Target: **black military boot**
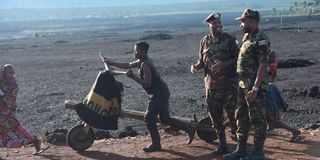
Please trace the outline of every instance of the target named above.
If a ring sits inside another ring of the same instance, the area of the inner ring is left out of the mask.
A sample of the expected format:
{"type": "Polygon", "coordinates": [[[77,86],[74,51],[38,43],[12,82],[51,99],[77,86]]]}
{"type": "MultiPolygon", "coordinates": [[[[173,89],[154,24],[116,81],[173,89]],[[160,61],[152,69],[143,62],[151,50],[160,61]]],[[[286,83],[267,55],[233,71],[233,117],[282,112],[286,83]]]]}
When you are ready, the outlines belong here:
{"type": "Polygon", "coordinates": [[[263,148],[264,146],[265,138],[255,138],[254,142],[255,148],[251,155],[249,157],[250,160],[266,160],[266,159],[263,148]]]}
{"type": "Polygon", "coordinates": [[[223,158],[225,160],[238,160],[242,158],[246,158],[247,156],[247,151],[246,146],[247,148],[246,144],[247,145],[246,141],[242,140],[239,140],[237,147],[237,149],[233,152],[229,154],[224,155],[223,158]]]}
{"type": "Polygon", "coordinates": [[[223,154],[228,152],[228,150],[226,140],[225,132],[222,132],[218,134],[219,143],[220,143],[218,147],[212,151],[212,154],[215,155],[223,155],[223,154]]]}

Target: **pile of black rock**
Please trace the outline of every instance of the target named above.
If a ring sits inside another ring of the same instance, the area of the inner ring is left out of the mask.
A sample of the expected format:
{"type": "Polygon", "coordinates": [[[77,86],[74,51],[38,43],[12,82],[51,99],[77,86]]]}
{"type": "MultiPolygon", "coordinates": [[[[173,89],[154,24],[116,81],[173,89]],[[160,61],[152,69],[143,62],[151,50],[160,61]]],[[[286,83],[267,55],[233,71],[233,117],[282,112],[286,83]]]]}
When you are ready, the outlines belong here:
{"type": "Polygon", "coordinates": [[[306,59],[301,59],[297,58],[299,59],[294,59],[280,60],[278,61],[277,66],[279,68],[292,68],[303,67],[307,67],[315,64],[315,63],[310,61],[306,59]]]}
{"type": "Polygon", "coordinates": [[[295,97],[300,96],[305,97],[320,98],[320,94],[319,87],[317,86],[312,86],[311,88],[302,90],[299,91],[295,90],[292,92],[291,97],[295,97]]]}

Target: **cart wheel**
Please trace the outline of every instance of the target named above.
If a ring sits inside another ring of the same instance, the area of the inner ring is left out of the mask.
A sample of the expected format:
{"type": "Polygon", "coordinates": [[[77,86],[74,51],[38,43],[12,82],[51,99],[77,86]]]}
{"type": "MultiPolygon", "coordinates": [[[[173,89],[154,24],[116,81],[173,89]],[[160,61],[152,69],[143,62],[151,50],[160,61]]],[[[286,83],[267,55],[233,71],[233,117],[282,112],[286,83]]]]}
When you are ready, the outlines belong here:
{"type": "MultiPolygon", "coordinates": [[[[217,134],[215,131],[213,132],[198,130],[197,129],[197,133],[200,139],[201,139],[208,143],[214,143],[212,142],[218,139],[217,134]]],[[[199,125],[200,124],[204,126],[212,127],[212,123],[210,117],[207,117],[202,119],[199,121],[199,125]]]]}
{"type": "Polygon", "coordinates": [[[82,124],[80,124],[73,127],[68,131],[67,136],[67,142],[69,146],[73,149],[77,151],[83,151],[89,148],[93,143],[95,139],[95,137],[93,129],[90,127],[88,132],[86,135],[84,131],[84,125],[82,124]]]}

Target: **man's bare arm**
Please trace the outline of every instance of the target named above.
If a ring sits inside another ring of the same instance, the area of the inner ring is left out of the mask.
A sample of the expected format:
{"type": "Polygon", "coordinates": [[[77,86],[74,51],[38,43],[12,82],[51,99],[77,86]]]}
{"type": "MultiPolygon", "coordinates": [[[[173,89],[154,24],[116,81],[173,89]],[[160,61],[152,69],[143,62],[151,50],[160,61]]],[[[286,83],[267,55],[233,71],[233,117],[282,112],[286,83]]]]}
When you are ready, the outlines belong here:
{"type": "Polygon", "coordinates": [[[142,64],[142,68],[144,75],[144,79],[142,79],[133,74],[131,70],[130,69],[127,73],[127,76],[131,78],[141,85],[145,87],[147,87],[151,86],[151,72],[150,67],[144,64],[142,64]]]}
{"type": "Polygon", "coordinates": [[[117,67],[123,69],[130,69],[134,68],[138,66],[138,62],[136,61],[128,63],[122,63],[110,61],[109,60],[107,64],[109,64],[109,65],[117,67]]]}
{"type": "Polygon", "coordinates": [[[123,69],[129,69],[134,68],[138,66],[139,62],[138,60],[133,62],[127,63],[122,63],[114,62],[105,57],[104,57],[101,55],[100,55],[103,62],[111,66],[113,66],[123,69]]]}
{"type": "Polygon", "coordinates": [[[109,70],[109,74],[110,73],[113,75],[126,75],[126,71],[121,71],[109,70]]]}

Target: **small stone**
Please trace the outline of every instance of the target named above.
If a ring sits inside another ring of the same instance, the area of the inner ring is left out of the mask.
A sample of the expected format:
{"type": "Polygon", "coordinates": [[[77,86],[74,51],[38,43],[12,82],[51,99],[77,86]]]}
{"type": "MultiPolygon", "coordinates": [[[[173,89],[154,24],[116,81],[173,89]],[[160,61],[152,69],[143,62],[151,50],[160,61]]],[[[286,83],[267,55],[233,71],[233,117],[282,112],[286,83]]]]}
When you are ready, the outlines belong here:
{"type": "Polygon", "coordinates": [[[134,137],[138,135],[138,133],[134,130],[133,130],[132,126],[128,126],[124,128],[119,135],[118,138],[130,137],[134,137]]]}
{"type": "Polygon", "coordinates": [[[306,125],[305,129],[310,130],[317,130],[315,129],[320,128],[320,124],[318,123],[310,123],[306,125]]]}
{"type": "Polygon", "coordinates": [[[310,92],[308,94],[309,97],[319,97],[320,96],[319,87],[317,86],[313,86],[312,88],[311,86],[310,92]]]}
{"type": "Polygon", "coordinates": [[[95,132],[95,138],[96,140],[107,139],[112,138],[112,135],[111,137],[110,132],[106,131],[99,130],[95,132]]]}
{"type": "Polygon", "coordinates": [[[56,129],[53,131],[47,131],[45,134],[45,138],[44,138],[46,142],[54,144],[61,143],[66,143],[66,137],[68,130],[66,129],[56,129]]]}

